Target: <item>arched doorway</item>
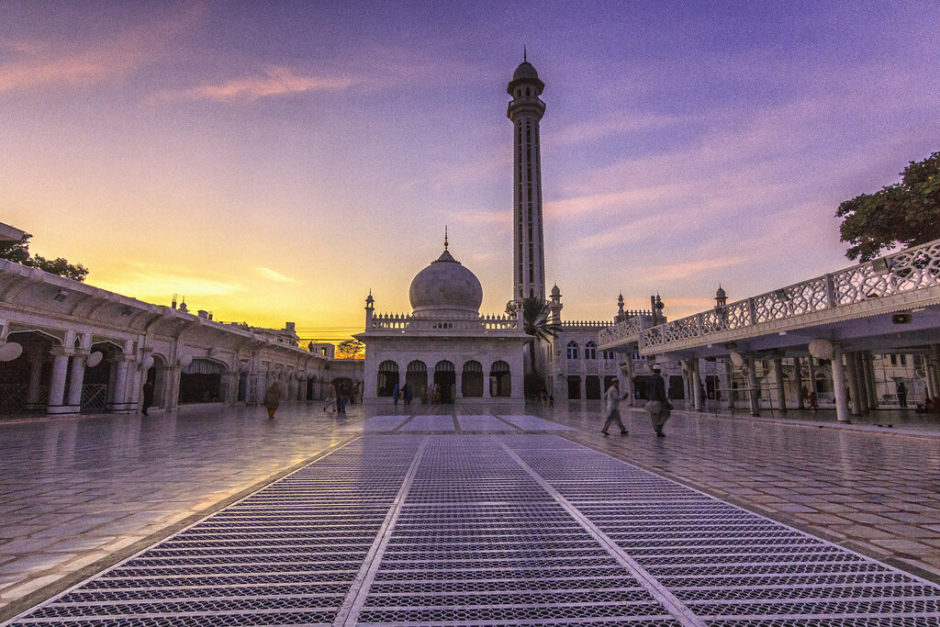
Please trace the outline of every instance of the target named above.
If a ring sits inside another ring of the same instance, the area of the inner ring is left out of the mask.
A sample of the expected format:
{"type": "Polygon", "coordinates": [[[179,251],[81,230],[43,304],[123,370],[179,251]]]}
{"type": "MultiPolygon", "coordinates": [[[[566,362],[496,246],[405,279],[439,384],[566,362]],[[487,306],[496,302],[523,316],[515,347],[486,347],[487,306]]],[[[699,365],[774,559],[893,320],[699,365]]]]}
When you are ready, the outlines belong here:
{"type": "Polygon", "coordinates": [[[390,360],[382,361],[379,367],[377,377],[377,396],[382,397],[392,397],[395,388],[399,385],[399,371],[398,364],[394,361],[390,360]]]}
{"type": "Polygon", "coordinates": [[[409,387],[414,397],[426,399],[427,375],[427,368],[424,362],[418,360],[414,360],[408,364],[406,374],[405,382],[409,387]]]}
{"type": "Polygon", "coordinates": [[[7,362],[0,362],[0,415],[11,415],[19,413],[45,410],[49,400],[49,387],[52,373],[53,359],[50,350],[59,343],[57,338],[37,331],[9,333],[6,342],[19,344],[24,347],[22,352],[17,358],[7,362]]]}
{"type": "MultiPolygon", "coordinates": [[[[109,341],[91,345],[90,356],[97,352],[102,353],[102,359],[94,366],[88,366],[87,362],[84,370],[80,406],[81,413],[100,413],[106,411],[109,402],[113,401],[114,386],[117,375],[117,365],[123,353],[122,349],[109,341]]],[[[71,384],[71,372],[73,364],[69,365],[70,374],[67,387],[71,384]]],[[[71,392],[67,390],[66,399],[70,396],[71,392]]]]}
{"type": "Polygon", "coordinates": [[[463,397],[482,397],[484,389],[483,372],[482,364],[474,360],[464,363],[462,374],[462,385],[461,393],[463,397]]]}
{"type": "Polygon", "coordinates": [[[143,379],[143,385],[141,393],[140,406],[142,411],[148,410],[153,407],[163,408],[165,404],[166,388],[166,360],[160,355],[156,354],[152,354],[153,364],[144,374],[143,379]]]}
{"type": "Polygon", "coordinates": [[[434,402],[447,403],[454,403],[456,378],[454,364],[447,360],[442,360],[435,365],[434,378],[434,402]]]}
{"type": "Polygon", "coordinates": [[[490,397],[511,397],[511,374],[509,364],[501,360],[493,363],[490,370],[490,397]]]}
{"type": "Polygon", "coordinates": [[[247,370],[240,370],[238,377],[236,397],[236,402],[246,402],[248,385],[248,374],[247,370]]]}
{"type": "Polygon", "coordinates": [[[318,383],[318,379],[317,375],[312,375],[308,377],[306,385],[307,387],[307,394],[306,396],[307,400],[319,400],[321,396],[318,383]]]}
{"type": "Polygon", "coordinates": [[[222,402],[221,380],[226,368],[223,364],[210,360],[196,358],[182,370],[180,380],[179,403],[191,403],[222,402]]]}

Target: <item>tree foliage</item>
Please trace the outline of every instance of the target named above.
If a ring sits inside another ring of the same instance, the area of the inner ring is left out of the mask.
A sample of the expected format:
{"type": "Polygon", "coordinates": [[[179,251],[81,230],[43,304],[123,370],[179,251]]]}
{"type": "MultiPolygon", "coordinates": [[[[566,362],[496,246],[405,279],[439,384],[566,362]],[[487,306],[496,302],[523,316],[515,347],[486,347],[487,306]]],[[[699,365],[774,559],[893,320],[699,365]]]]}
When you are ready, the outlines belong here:
{"type": "Polygon", "coordinates": [[[362,352],[365,346],[363,342],[354,339],[350,339],[339,343],[336,350],[337,357],[341,359],[357,359],[362,352]]]}
{"type": "Polygon", "coordinates": [[[851,244],[846,253],[847,258],[866,262],[897,246],[909,247],[940,238],[940,152],[935,152],[921,162],[910,162],[901,174],[901,183],[887,186],[872,194],[863,194],[840,204],[836,216],[844,219],[840,228],[841,241],[851,244]]]}
{"type": "Polygon", "coordinates": [[[75,265],[71,264],[64,258],[48,259],[39,255],[32,255],[29,251],[29,241],[32,235],[27,233],[19,242],[0,242],[0,258],[30,267],[34,267],[46,272],[81,282],[87,277],[89,270],[80,264],[75,265]]]}
{"type": "MultiPolygon", "coordinates": [[[[523,329],[524,333],[542,341],[546,341],[558,335],[561,327],[558,323],[549,322],[550,307],[549,302],[535,297],[527,297],[522,300],[523,329]]],[[[535,341],[529,343],[530,365],[532,372],[537,374],[536,365],[535,341]]],[[[511,300],[506,306],[506,313],[512,316],[517,315],[516,302],[511,300]]]]}

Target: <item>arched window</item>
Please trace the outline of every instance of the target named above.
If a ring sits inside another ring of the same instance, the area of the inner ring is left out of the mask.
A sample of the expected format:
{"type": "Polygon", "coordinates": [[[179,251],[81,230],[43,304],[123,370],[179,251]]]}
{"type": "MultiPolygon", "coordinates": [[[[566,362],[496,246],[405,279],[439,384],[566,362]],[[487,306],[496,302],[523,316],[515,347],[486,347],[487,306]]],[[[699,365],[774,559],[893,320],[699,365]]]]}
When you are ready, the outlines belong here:
{"type": "Polygon", "coordinates": [[[481,364],[476,361],[472,360],[467,362],[463,365],[461,391],[463,397],[482,397],[484,388],[483,385],[483,369],[481,364]]]}
{"type": "Polygon", "coordinates": [[[427,386],[428,382],[427,377],[427,367],[422,361],[416,360],[408,364],[405,380],[405,384],[408,385],[412,396],[420,398],[426,394],[427,386]]]}
{"type": "Polygon", "coordinates": [[[434,387],[431,402],[438,403],[453,403],[456,393],[456,377],[454,364],[447,360],[441,360],[435,365],[433,379],[434,387]]]}
{"type": "Polygon", "coordinates": [[[568,342],[567,349],[567,359],[578,359],[578,345],[574,340],[568,342]]]}
{"type": "Polygon", "coordinates": [[[395,387],[400,384],[398,364],[394,361],[390,360],[386,360],[380,363],[377,375],[377,383],[376,392],[378,397],[390,397],[394,395],[395,387]]]}
{"type": "Polygon", "coordinates": [[[586,345],[585,350],[585,359],[591,360],[595,360],[597,358],[597,354],[596,343],[590,340],[586,345]]]}
{"type": "Polygon", "coordinates": [[[497,361],[492,364],[490,371],[490,397],[511,397],[511,373],[509,364],[503,361],[497,361]]]}

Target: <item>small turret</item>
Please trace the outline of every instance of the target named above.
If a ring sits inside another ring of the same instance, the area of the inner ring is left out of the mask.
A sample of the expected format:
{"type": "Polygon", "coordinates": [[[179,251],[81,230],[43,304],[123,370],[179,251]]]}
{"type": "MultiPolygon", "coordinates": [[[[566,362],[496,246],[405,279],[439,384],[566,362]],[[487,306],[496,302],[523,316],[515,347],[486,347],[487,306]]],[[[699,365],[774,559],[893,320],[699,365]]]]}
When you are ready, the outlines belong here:
{"type": "Polygon", "coordinates": [[[371,288],[365,302],[365,310],[366,314],[365,321],[366,324],[365,329],[368,330],[372,327],[373,316],[374,312],[374,299],[372,295],[371,288]]]}
{"type": "Polygon", "coordinates": [[[727,302],[726,292],[722,288],[720,283],[715,296],[716,308],[721,308],[726,306],[727,302]]]}

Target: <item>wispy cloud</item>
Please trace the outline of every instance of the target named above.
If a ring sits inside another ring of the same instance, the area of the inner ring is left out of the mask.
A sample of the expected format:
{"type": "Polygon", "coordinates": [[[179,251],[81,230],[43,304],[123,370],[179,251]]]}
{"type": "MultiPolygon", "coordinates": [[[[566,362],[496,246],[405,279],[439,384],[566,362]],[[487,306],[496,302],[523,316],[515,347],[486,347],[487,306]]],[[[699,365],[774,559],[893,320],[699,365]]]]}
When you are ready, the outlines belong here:
{"type": "Polygon", "coordinates": [[[722,258],[704,259],[693,261],[685,261],[680,263],[655,266],[648,268],[649,279],[660,281],[677,280],[692,277],[709,271],[736,266],[748,261],[748,257],[742,256],[731,256],[722,258]]]}
{"type": "Polygon", "coordinates": [[[224,282],[197,276],[171,272],[158,268],[141,267],[124,273],[119,273],[115,278],[99,281],[92,275],[88,282],[100,288],[141,299],[154,299],[158,302],[167,301],[172,294],[180,294],[188,297],[205,296],[225,296],[245,291],[246,288],[238,284],[224,282]]]}
{"type": "Polygon", "coordinates": [[[292,68],[281,66],[269,66],[258,75],[239,78],[217,83],[208,83],[181,90],[165,90],[155,93],[147,100],[152,103],[170,103],[180,101],[207,100],[219,102],[226,102],[240,100],[252,100],[300,93],[324,91],[342,91],[357,83],[357,79],[347,76],[319,76],[298,74],[292,68]]]}
{"type": "Polygon", "coordinates": [[[609,138],[616,135],[643,130],[661,129],[687,122],[686,118],[670,115],[625,112],[615,117],[571,124],[554,132],[545,133],[545,140],[554,144],[564,145],[609,138]]]}
{"type": "Polygon", "coordinates": [[[603,211],[608,211],[613,208],[623,211],[632,208],[642,208],[647,207],[654,203],[661,203],[668,200],[677,200],[690,195],[687,185],[675,183],[656,186],[632,188],[603,193],[593,193],[545,203],[545,212],[548,217],[561,219],[572,217],[578,217],[588,213],[603,211]]]}
{"type": "Polygon", "coordinates": [[[141,25],[89,43],[78,49],[69,48],[62,42],[19,39],[0,40],[0,49],[9,50],[11,59],[0,64],[0,92],[21,91],[52,87],[77,87],[97,84],[120,79],[139,67],[150,62],[164,52],[167,42],[175,35],[186,30],[201,17],[202,7],[195,5],[187,11],[141,25]]]}
{"type": "Polygon", "coordinates": [[[269,280],[281,283],[298,283],[297,279],[284,275],[266,267],[260,266],[255,268],[256,272],[266,279],[269,280]]]}

